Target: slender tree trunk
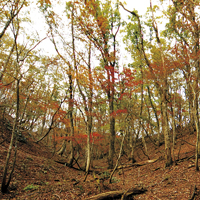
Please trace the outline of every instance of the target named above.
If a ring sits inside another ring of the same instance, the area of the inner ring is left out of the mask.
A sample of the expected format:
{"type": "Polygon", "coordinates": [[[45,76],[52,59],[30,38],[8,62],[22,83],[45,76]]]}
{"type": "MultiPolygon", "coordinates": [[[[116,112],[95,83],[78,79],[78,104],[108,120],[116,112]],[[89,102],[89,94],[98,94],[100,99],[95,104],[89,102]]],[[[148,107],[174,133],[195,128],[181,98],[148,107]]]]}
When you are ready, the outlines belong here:
{"type": "Polygon", "coordinates": [[[161,143],[160,138],[160,125],[158,117],[156,108],[153,104],[151,97],[151,94],[149,86],[147,86],[148,91],[148,95],[151,106],[154,112],[155,118],[156,118],[157,128],[156,126],[157,132],[157,145],[160,146],[160,141],[161,143]]]}
{"type": "Polygon", "coordinates": [[[200,152],[199,149],[200,144],[199,143],[200,138],[199,135],[199,122],[197,114],[197,110],[196,109],[194,115],[195,113],[195,119],[196,133],[196,139],[197,137],[196,142],[196,153],[195,158],[196,156],[195,161],[195,165],[196,171],[200,171],[199,170],[198,160],[200,152]]]}
{"type": "Polygon", "coordinates": [[[90,172],[89,171],[89,169],[91,161],[91,144],[90,139],[92,131],[92,105],[93,89],[92,73],[91,68],[91,43],[90,41],[89,52],[88,64],[89,76],[89,84],[90,84],[88,103],[88,109],[85,110],[85,111],[87,115],[87,156],[86,173],[90,172]]]}
{"type": "MultiPolygon", "coordinates": [[[[73,115],[73,104],[74,106],[73,99],[73,85],[72,72],[72,68],[70,64],[69,66],[69,70],[68,74],[69,80],[69,90],[70,94],[69,103],[69,114],[71,134],[70,133],[71,138],[70,145],[70,153],[69,162],[69,166],[72,166],[73,162],[74,154],[74,148],[73,144],[74,134],[73,115]]],[[[76,68],[76,59],[75,48],[74,31],[74,3],[72,7],[71,20],[72,20],[71,23],[72,39],[73,57],[74,68],[76,68]]]]}
{"type": "Polygon", "coordinates": [[[199,171],[198,160],[198,159],[200,156],[200,147],[199,124],[200,126],[199,119],[199,110],[198,112],[199,106],[199,87],[200,69],[200,63],[199,52],[200,48],[199,43],[200,38],[199,25],[198,21],[196,21],[195,11],[195,6],[193,1],[192,1],[189,6],[190,6],[189,10],[190,10],[189,12],[192,17],[193,24],[194,28],[193,37],[194,46],[195,64],[194,63],[195,71],[195,77],[193,91],[193,98],[194,118],[196,130],[197,137],[196,142],[196,159],[195,163],[196,171],[199,171]]]}
{"type": "MultiPolygon", "coordinates": [[[[91,165],[90,163],[91,168],[94,168],[94,161],[93,163],[94,159],[94,139],[93,139],[91,147],[91,163],[90,161],[91,165]]],[[[93,137],[92,136],[92,138],[93,138],[93,137]]]]}
{"type": "Polygon", "coordinates": [[[90,166],[91,162],[91,137],[90,139],[91,135],[91,130],[88,130],[87,137],[87,151],[86,160],[87,158],[86,163],[86,173],[90,172],[89,171],[90,166]]]}
{"type": "MultiPolygon", "coordinates": [[[[200,143],[199,139],[200,141],[199,130],[199,120],[198,109],[198,105],[196,99],[198,99],[198,93],[194,90],[196,89],[192,86],[192,82],[191,84],[191,87],[193,91],[193,114],[194,120],[196,131],[196,145],[195,160],[195,165],[196,171],[199,171],[199,167],[198,162],[200,151],[200,143]]],[[[193,85],[196,86],[196,84],[193,85]]]]}
{"type": "Polygon", "coordinates": [[[199,124],[200,126],[199,121],[199,88],[200,70],[200,60],[199,55],[200,47],[199,49],[200,41],[200,31],[198,22],[196,22],[196,18],[194,10],[194,5],[192,8],[192,13],[194,14],[193,18],[194,24],[194,36],[195,48],[194,46],[195,54],[195,65],[196,71],[195,90],[196,94],[195,99],[196,117],[196,123],[197,139],[198,157],[200,157],[200,147],[199,124]]]}
{"type": "Polygon", "coordinates": [[[134,132],[135,133],[131,135],[130,146],[131,150],[130,159],[132,162],[133,163],[137,162],[136,161],[134,157],[135,148],[136,146],[136,142],[138,138],[140,132],[139,131],[136,133],[134,125],[134,120],[133,118],[133,123],[132,128],[134,132]]]}
{"type": "Polygon", "coordinates": [[[164,134],[165,140],[165,153],[166,161],[165,166],[167,167],[171,165],[172,163],[171,151],[171,147],[169,133],[167,109],[167,94],[168,88],[167,75],[167,71],[165,63],[164,55],[161,42],[160,39],[157,25],[155,20],[153,11],[152,4],[151,0],[150,0],[150,4],[152,15],[152,24],[156,37],[157,42],[160,50],[161,62],[162,69],[164,72],[163,82],[163,86],[159,86],[160,91],[161,93],[161,97],[163,105],[163,123],[162,130],[164,134]]]}
{"type": "Polygon", "coordinates": [[[172,148],[172,152],[174,164],[176,164],[176,161],[174,151],[176,139],[175,123],[175,91],[174,93],[174,99],[172,109],[172,123],[173,137],[172,148]]]}
{"type": "Polygon", "coordinates": [[[136,161],[134,157],[134,153],[136,145],[136,136],[131,135],[132,140],[131,138],[130,143],[131,143],[130,145],[131,151],[130,156],[129,160],[130,159],[132,163],[135,163],[136,161]]]}
{"type": "Polygon", "coordinates": [[[87,141],[86,156],[86,168],[85,172],[86,170],[86,175],[84,181],[85,181],[89,172],[89,170],[91,162],[91,145],[89,144],[91,144],[90,140],[91,132],[91,126],[89,125],[89,121],[88,123],[87,130],[88,128],[87,133],[87,141]]]}
{"type": "Polygon", "coordinates": [[[190,81],[189,79],[186,79],[186,81],[188,88],[187,86],[188,90],[188,94],[189,92],[188,96],[189,110],[190,121],[189,124],[190,125],[192,129],[191,131],[194,132],[194,127],[195,123],[193,111],[194,110],[193,97],[193,92],[190,81]]]}
{"type": "Polygon", "coordinates": [[[193,84],[193,86],[191,82],[190,84],[191,88],[192,88],[193,96],[193,115],[196,131],[196,146],[195,161],[195,165],[196,171],[200,171],[199,170],[198,160],[200,156],[200,146],[199,125],[200,125],[199,122],[198,104],[199,93],[198,88],[198,84],[199,70],[197,66],[196,67],[196,79],[193,84]]]}
{"type": "Polygon", "coordinates": [[[57,154],[62,156],[64,153],[66,149],[66,140],[64,139],[62,143],[62,147],[61,148],[57,153],[57,154]]]}
{"type": "Polygon", "coordinates": [[[69,110],[70,125],[70,134],[71,138],[70,143],[70,153],[69,162],[69,166],[72,166],[74,154],[74,147],[73,143],[74,137],[74,132],[73,117],[73,104],[72,100],[73,102],[72,91],[72,83],[69,85],[71,85],[70,88],[70,95],[69,106],[70,112],[69,110]]]}
{"type": "Polygon", "coordinates": [[[115,90],[114,85],[115,81],[114,74],[114,64],[110,66],[110,70],[106,72],[108,73],[108,79],[109,89],[107,95],[108,93],[109,106],[110,124],[110,137],[109,150],[108,163],[108,167],[109,169],[113,169],[113,161],[115,150],[115,118],[113,114],[114,112],[114,94],[115,90]]]}
{"type": "Polygon", "coordinates": [[[167,167],[171,166],[172,162],[171,151],[171,147],[169,133],[168,124],[167,107],[167,103],[165,90],[164,90],[162,95],[163,99],[162,97],[163,103],[163,123],[162,127],[164,135],[165,141],[165,157],[166,161],[165,166],[167,167]]]}
{"type": "MultiPolygon", "coordinates": [[[[148,151],[145,139],[144,130],[142,130],[142,140],[145,151],[146,154],[149,160],[150,160],[149,156],[148,155],[148,151]]],[[[141,126],[141,128],[142,128],[142,127],[141,126]]]]}
{"type": "Polygon", "coordinates": [[[16,95],[17,101],[16,110],[15,114],[16,114],[13,126],[11,138],[10,144],[8,150],[5,164],[3,173],[1,189],[2,193],[6,193],[11,180],[14,169],[16,159],[17,151],[17,141],[16,142],[14,158],[12,169],[8,179],[8,181],[6,184],[6,179],[9,163],[12,149],[14,141],[15,140],[17,140],[17,137],[16,131],[18,122],[19,112],[19,86],[20,80],[17,80],[16,95]]]}
{"type": "Polygon", "coordinates": [[[110,118],[110,136],[109,151],[108,166],[109,169],[112,169],[113,167],[113,161],[115,150],[115,119],[113,115],[114,109],[114,105],[113,98],[111,98],[111,102],[109,102],[110,118]]]}
{"type": "Polygon", "coordinates": [[[112,177],[118,166],[119,161],[121,157],[122,153],[124,140],[126,135],[126,130],[125,133],[124,133],[122,138],[120,150],[119,154],[115,167],[112,172],[109,179],[109,183],[111,183],[112,179],[112,177]]]}
{"type": "MultiPolygon", "coordinates": [[[[110,87],[109,85],[109,87],[110,89],[108,97],[109,103],[110,124],[110,138],[109,153],[108,168],[112,169],[113,167],[113,161],[115,150],[115,135],[116,137],[115,128],[115,118],[113,114],[114,112],[114,105],[115,87],[115,73],[116,57],[116,37],[119,30],[120,24],[117,28],[117,32],[116,30],[115,34],[112,34],[113,40],[113,49],[114,55],[113,62],[110,61],[110,76],[108,76],[109,80],[110,87]]],[[[111,27],[112,27],[111,31],[113,32],[113,23],[115,22],[111,22],[111,27]]],[[[106,56],[108,55],[108,51],[106,50],[105,49],[106,56]]],[[[106,44],[106,48],[108,48],[108,44],[106,44]]],[[[108,57],[107,58],[108,60],[108,57]]]]}

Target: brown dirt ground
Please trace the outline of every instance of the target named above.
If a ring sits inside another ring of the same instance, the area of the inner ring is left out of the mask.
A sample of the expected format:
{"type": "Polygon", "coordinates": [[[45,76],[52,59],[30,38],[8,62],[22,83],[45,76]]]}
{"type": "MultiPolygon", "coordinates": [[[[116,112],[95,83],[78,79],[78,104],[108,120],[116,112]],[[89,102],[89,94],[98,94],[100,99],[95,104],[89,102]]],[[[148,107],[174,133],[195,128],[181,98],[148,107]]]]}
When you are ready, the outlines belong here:
{"type": "MultiPolygon", "coordinates": [[[[144,200],[157,199],[164,200],[166,199],[187,200],[192,196],[195,186],[197,188],[194,199],[200,199],[200,172],[195,172],[194,162],[195,144],[196,138],[195,134],[190,134],[186,131],[182,130],[183,137],[179,134],[177,141],[175,152],[177,164],[168,168],[164,168],[164,144],[158,148],[156,148],[147,137],[147,146],[150,159],[160,158],[159,160],[153,163],[140,166],[134,166],[127,168],[121,169],[115,172],[112,184],[108,184],[108,177],[111,171],[107,169],[107,164],[106,159],[94,160],[94,168],[90,169],[93,171],[88,176],[86,182],[83,182],[85,176],[84,172],[76,169],[70,168],[62,164],[56,163],[55,160],[64,162],[65,159],[55,155],[52,158],[52,154],[48,148],[43,145],[34,143],[29,137],[26,144],[19,142],[17,160],[12,180],[7,194],[0,193],[0,199],[36,199],[41,200],[58,199],[77,200],[85,199],[94,195],[108,191],[123,190],[125,191],[130,188],[139,186],[148,189],[145,193],[131,197],[130,199],[139,199],[144,200]]],[[[9,142],[10,133],[4,125],[2,120],[0,122],[0,182],[2,179],[2,175],[9,142]]],[[[141,145],[138,145],[135,157],[137,162],[146,161],[147,157],[143,153],[141,145]]],[[[126,154],[121,159],[120,163],[128,164],[126,154]]],[[[22,134],[28,138],[27,131],[22,134]]]]}

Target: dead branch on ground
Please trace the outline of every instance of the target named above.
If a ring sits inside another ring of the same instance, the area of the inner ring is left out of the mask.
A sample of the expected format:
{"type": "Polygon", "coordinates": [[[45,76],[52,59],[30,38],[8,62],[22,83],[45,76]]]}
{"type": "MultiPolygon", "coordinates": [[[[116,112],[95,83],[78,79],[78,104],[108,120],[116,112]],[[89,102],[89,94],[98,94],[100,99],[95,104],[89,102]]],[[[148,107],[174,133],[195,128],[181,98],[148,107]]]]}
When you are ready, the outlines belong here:
{"type": "Polygon", "coordinates": [[[196,190],[197,190],[196,186],[195,184],[193,191],[193,192],[190,198],[189,199],[189,200],[193,200],[194,199],[196,190]]]}
{"type": "Polygon", "coordinates": [[[68,166],[70,165],[66,162],[57,160],[54,160],[54,162],[61,164],[74,169],[80,171],[85,171],[81,168],[77,168],[73,166],[68,166]]]}
{"type": "Polygon", "coordinates": [[[159,160],[160,158],[161,157],[151,160],[148,160],[140,162],[137,162],[132,164],[120,165],[117,169],[127,168],[135,166],[141,166],[151,163],[153,163],[159,160]]]}
{"type": "Polygon", "coordinates": [[[112,199],[121,198],[123,195],[127,197],[133,195],[145,193],[147,190],[143,188],[132,188],[127,191],[122,190],[118,191],[112,191],[104,193],[99,194],[86,199],[87,200],[101,200],[112,199]]]}

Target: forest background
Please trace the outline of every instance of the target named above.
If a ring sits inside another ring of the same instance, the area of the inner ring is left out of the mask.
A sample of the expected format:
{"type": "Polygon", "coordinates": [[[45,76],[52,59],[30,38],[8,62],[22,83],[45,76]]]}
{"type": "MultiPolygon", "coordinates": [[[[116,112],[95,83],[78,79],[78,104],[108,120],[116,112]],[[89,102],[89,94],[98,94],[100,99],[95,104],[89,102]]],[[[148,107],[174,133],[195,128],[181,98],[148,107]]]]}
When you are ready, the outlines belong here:
{"type": "MultiPolygon", "coordinates": [[[[125,149],[130,160],[135,163],[134,152],[137,141],[141,138],[145,148],[145,137],[151,136],[155,145],[160,146],[164,141],[165,149],[165,167],[170,166],[175,161],[173,152],[176,141],[176,131],[182,127],[189,127],[192,132],[196,131],[196,170],[199,170],[198,159],[200,153],[199,134],[199,78],[200,74],[199,65],[199,12],[200,0],[172,0],[149,1],[149,6],[146,13],[143,17],[133,8],[126,7],[126,3],[117,1],[80,0],[63,2],[46,0],[38,0],[33,12],[33,2],[25,0],[0,1],[1,30],[0,35],[1,44],[0,99],[0,112],[3,117],[10,115],[13,119],[12,135],[5,166],[2,184],[2,191],[6,191],[10,181],[11,175],[6,183],[7,168],[14,142],[17,154],[17,142],[20,136],[20,129],[27,129],[29,134],[37,143],[43,142],[57,153],[67,157],[68,161],[67,165],[72,166],[79,158],[84,160],[84,170],[88,173],[93,159],[97,159],[107,156],[108,168],[114,168],[114,156],[119,149],[115,148],[117,143],[123,141],[125,149]],[[41,13],[45,33],[43,38],[37,31],[26,28],[32,26],[31,15],[37,12],[41,13]],[[122,21],[121,14],[122,10],[128,14],[128,19],[122,21]],[[47,39],[52,43],[51,47],[42,45],[47,39]],[[165,21],[165,26],[160,30],[159,23],[165,21]],[[47,54],[54,49],[54,53],[47,54]],[[56,9],[61,5],[62,9],[56,9]]],[[[145,154],[149,156],[147,148],[145,154]]]]}

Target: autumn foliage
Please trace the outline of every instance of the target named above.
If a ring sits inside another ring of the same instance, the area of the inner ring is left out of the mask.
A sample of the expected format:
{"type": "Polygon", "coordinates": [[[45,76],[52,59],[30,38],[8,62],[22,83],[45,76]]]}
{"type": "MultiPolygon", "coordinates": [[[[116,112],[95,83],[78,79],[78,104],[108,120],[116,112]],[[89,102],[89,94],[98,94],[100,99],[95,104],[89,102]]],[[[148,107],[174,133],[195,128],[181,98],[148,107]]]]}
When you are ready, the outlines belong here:
{"type": "Polygon", "coordinates": [[[198,158],[200,154],[199,119],[199,96],[200,60],[199,1],[159,1],[158,5],[153,5],[153,1],[149,1],[150,4],[145,16],[141,16],[138,11],[129,9],[118,1],[101,1],[97,0],[85,1],[81,0],[64,2],[60,1],[40,0],[35,3],[24,0],[17,1],[0,1],[0,13],[1,25],[0,38],[1,42],[0,49],[0,115],[4,118],[9,115],[14,119],[11,145],[8,151],[8,159],[15,142],[17,141],[16,132],[22,129],[26,129],[34,140],[50,147],[55,153],[68,157],[71,168],[80,159],[85,159],[86,167],[86,174],[88,174],[91,164],[91,160],[106,156],[108,161],[108,168],[114,168],[116,155],[124,151],[128,159],[135,163],[134,157],[136,144],[141,138],[144,151],[149,160],[148,150],[145,143],[146,137],[152,137],[153,144],[159,146],[164,143],[165,147],[164,155],[167,167],[176,161],[174,154],[177,127],[190,127],[191,132],[197,133],[195,158],[196,170],[198,170],[198,158]],[[37,20],[35,12],[41,17],[42,30],[34,26],[34,20],[37,20]],[[121,15],[123,9],[129,16],[126,20],[121,15]],[[159,19],[164,20],[165,26],[160,29],[159,19]],[[120,149],[116,145],[122,141],[126,144],[120,149]],[[158,14],[161,10],[165,15],[165,20],[158,14]],[[31,26],[31,32],[27,29],[31,26]]]}

